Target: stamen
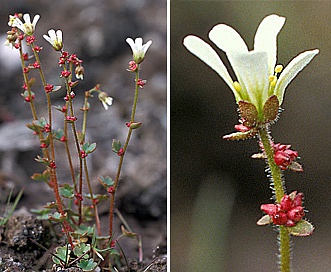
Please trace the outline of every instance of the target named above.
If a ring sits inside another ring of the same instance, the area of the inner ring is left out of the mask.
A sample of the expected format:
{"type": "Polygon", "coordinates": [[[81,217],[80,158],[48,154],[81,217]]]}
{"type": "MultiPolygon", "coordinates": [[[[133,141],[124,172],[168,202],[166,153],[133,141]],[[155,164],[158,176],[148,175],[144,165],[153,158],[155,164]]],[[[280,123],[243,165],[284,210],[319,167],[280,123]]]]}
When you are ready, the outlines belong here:
{"type": "Polygon", "coordinates": [[[280,73],[283,69],[283,65],[279,65],[281,64],[277,65],[276,66],[274,70],[276,74],[280,73]]]}
{"type": "Polygon", "coordinates": [[[236,81],[232,83],[234,84],[233,85],[236,91],[240,92],[242,89],[240,84],[236,81]]]}

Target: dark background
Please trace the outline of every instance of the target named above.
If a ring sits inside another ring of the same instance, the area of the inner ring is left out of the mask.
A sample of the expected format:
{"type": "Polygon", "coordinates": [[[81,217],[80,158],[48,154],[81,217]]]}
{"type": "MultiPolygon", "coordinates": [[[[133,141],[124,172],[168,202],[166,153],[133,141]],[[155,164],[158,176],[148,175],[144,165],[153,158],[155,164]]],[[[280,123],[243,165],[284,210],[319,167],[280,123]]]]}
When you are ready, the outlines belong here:
{"type": "MultiPolygon", "coordinates": [[[[125,41],[127,37],[142,37],[145,44],[149,39],[153,41],[141,66],[140,77],[147,80],[147,85],[141,90],[137,110],[136,120],[143,123],[142,127],[134,132],[125,159],[116,204],[134,231],[142,235],[144,254],[151,256],[156,246],[166,243],[166,201],[167,197],[166,184],[167,177],[166,173],[167,85],[166,69],[167,9],[165,0],[111,0],[56,0],[22,0],[6,1],[0,2],[0,148],[0,213],[11,186],[15,184],[15,192],[24,187],[23,197],[19,204],[18,210],[23,209],[39,208],[47,202],[53,200],[52,192],[45,185],[30,179],[31,174],[44,170],[34,159],[39,151],[39,145],[25,125],[31,122],[31,115],[29,107],[21,97],[23,80],[18,56],[13,54],[18,52],[5,47],[6,32],[11,29],[7,25],[9,16],[19,12],[30,13],[32,19],[35,14],[41,15],[36,28],[36,44],[43,47],[40,55],[47,82],[56,85],[63,85],[63,79],[59,79],[60,69],[57,63],[59,55],[42,36],[50,29],[61,29],[63,33],[64,50],[74,53],[84,61],[85,74],[84,78],[75,89],[76,93],[75,103],[78,128],[83,117],[78,109],[82,106],[85,91],[90,89],[99,83],[102,89],[114,98],[113,105],[106,112],[96,97],[90,101],[91,107],[88,115],[87,132],[87,141],[97,142],[97,150],[88,158],[90,177],[96,193],[106,193],[97,181],[98,175],[115,177],[119,157],[112,152],[112,139],[119,139],[123,144],[127,134],[125,123],[130,119],[134,90],[134,74],[127,72],[128,63],[132,58],[131,48],[125,41]]],[[[69,182],[70,176],[66,167],[67,161],[61,146],[57,144],[58,150],[56,156],[60,183],[69,182]]],[[[48,117],[45,112],[45,97],[43,89],[40,85],[35,85],[33,90],[36,94],[36,103],[40,116],[48,117]]],[[[52,105],[63,105],[64,88],[52,96],[52,105]]],[[[63,115],[54,110],[54,128],[63,127],[63,115]]],[[[105,219],[103,233],[106,233],[107,226],[108,208],[100,205],[101,216],[105,219]]],[[[137,257],[137,252],[134,246],[134,252],[126,251],[127,256],[137,257]]],[[[132,243],[130,239],[129,245],[132,249],[132,243]]],[[[119,227],[115,232],[120,233],[119,227]]]]}
{"type": "MultiPolygon", "coordinates": [[[[298,54],[306,50],[318,48],[320,52],[286,89],[283,111],[278,122],[271,129],[276,142],[291,143],[293,149],[299,152],[304,169],[303,173],[285,172],[287,191],[297,190],[305,193],[306,218],[313,222],[316,228],[310,237],[297,237],[293,239],[293,271],[331,271],[330,200],[330,134],[331,97],[329,83],[329,66],[331,55],[331,1],[173,1],[171,5],[170,43],[171,69],[170,103],[171,133],[171,271],[227,271],[231,272],[244,271],[277,271],[276,255],[277,251],[276,233],[271,226],[256,226],[256,221],[263,215],[259,208],[262,203],[271,203],[271,193],[268,179],[265,174],[265,165],[263,161],[254,160],[249,157],[259,151],[256,139],[239,142],[223,141],[222,136],[233,131],[233,125],[239,122],[234,98],[229,88],[215,72],[185,49],[182,43],[184,37],[193,34],[200,37],[216,48],[208,38],[208,33],[215,24],[226,23],[239,31],[251,50],[256,29],[263,18],[273,13],[286,17],[286,22],[278,37],[278,63],[285,65],[298,54]]],[[[228,67],[225,54],[217,50],[228,67]]]]}

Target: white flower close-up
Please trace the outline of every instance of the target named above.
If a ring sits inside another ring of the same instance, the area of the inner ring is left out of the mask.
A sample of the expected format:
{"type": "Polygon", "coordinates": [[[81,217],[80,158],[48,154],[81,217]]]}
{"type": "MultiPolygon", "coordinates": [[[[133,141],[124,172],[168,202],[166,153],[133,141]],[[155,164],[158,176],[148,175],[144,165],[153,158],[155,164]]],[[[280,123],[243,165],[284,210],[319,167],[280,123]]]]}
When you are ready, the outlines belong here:
{"type": "Polygon", "coordinates": [[[62,38],[62,31],[60,30],[55,31],[54,29],[50,29],[48,32],[48,37],[47,35],[43,35],[44,39],[50,43],[56,51],[60,51],[63,47],[62,38]]]}
{"type": "Polygon", "coordinates": [[[219,24],[213,27],[209,33],[209,37],[216,46],[225,52],[235,74],[237,81],[233,81],[227,69],[214,49],[207,43],[198,37],[191,35],[184,38],[184,46],[193,54],[199,58],[219,74],[231,89],[235,95],[236,102],[243,100],[254,104],[258,112],[261,113],[264,105],[270,96],[276,95],[281,106],[285,90],[288,85],[292,80],[313,58],[320,51],[317,49],[306,51],[296,56],[282,71],[281,65],[276,65],[277,57],[277,36],[285,22],[286,18],[273,14],[264,18],[260,24],[255,35],[254,42],[254,50],[249,51],[246,44],[240,35],[231,27],[225,24],[219,24]]]}
{"type": "Polygon", "coordinates": [[[109,106],[111,106],[113,102],[113,98],[108,96],[108,94],[104,92],[100,92],[98,96],[99,100],[101,101],[103,106],[104,106],[105,110],[108,110],[109,106]]]}
{"type": "Polygon", "coordinates": [[[144,60],[146,52],[152,43],[152,42],[150,39],[147,43],[143,44],[143,39],[139,37],[140,38],[136,38],[134,42],[132,38],[127,38],[126,41],[130,46],[132,50],[133,54],[133,58],[136,63],[139,64],[144,60]]]}
{"type": "Polygon", "coordinates": [[[10,15],[8,25],[10,26],[19,28],[22,31],[27,35],[33,35],[34,32],[36,28],[36,25],[40,17],[40,15],[35,15],[31,24],[31,19],[29,14],[25,14],[23,15],[24,23],[16,16],[14,16],[10,15]]]}

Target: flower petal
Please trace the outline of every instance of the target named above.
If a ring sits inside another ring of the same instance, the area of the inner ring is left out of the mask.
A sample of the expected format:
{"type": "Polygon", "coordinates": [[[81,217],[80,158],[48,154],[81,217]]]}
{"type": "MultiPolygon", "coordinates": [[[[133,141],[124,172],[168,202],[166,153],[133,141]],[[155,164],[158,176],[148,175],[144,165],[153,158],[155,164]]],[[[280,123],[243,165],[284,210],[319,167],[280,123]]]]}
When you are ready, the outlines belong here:
{"type": "Polygon", "coordinates": [[[210,32],[209,33],[209,37],[217,46],[218,47],[226,53],[232,52],[241,53],[246,53],[248,52],[247,45],[239,34],[238,32],[237,32],[231,27],[227,25],[223,24],[219,24],[219,25],[214,26],[210,32]]]}
{"type": "Polygon", "coordinates": [[[40,18],[40,15],[38,14],[34,16],[32,24],[34,29],[35,29],[37,23],[40,18]]]}
{"type": "Polygon", "coordinates": [[[237,100],[241,99],[240,93],[238,93],[235,89],[233,85],[233,81],[230,76],[225,66],[220,58],[212,47],[204,41],[198,37],[192,35],[188,35],[190,36],[185,37],[183,43],[186,48],[193,54],[203,61],[215,71],[219,74],[232,90],[237,100]]]}
{"type": "Polygon", "coordinates": [[[135,43],[132,38],[127,38],[126,41],[130,46],[132,51],[134,52],[132,53],[136,53],[137,52],[137,48],[135,43]]]}
{"type": "Polygon", "coordinates": [[[274,93],[278,98],[280,105],[282,103],[285,90],[288,85],[297,74],[312,60],[315,55],[319,53],[319,52],[318,48],[314,50],[306,51],[300,54],[293,59],[291,61],[282,72],[280,75],[279,79],[277,81],[275,88],[274,93]]]}
{"type": "Polygon", "coordinates": [[[277,52],[277,36],[279,32],[283,26],[285,22],[285,18],[274,14],[273,14],[264,18],[260,24],[255,35],[254,42],[254,51],[258,51],[267,52],[268,56],[269,75],[274,75],[274,68],[276,64],[277,52]]]}
{"type": "Polygon", "coordinates": [[[152,42],[150,39],[147,43],[142,46],[142,49],[144,53],[145,54],[152,43],[152,42]]]}
{"type": "Polygon", "coordinates": [[[25,24],[29,24],[30,25],[31,24],[31,20],[30,15],[26,13],[26,14],[23,15],[23,17],[25,24]]]}
{"type": "MultiPolygon", "coordinates": [[[[249,101],[257,107],[259,106],[262,107],[268,98],[268,87],[269,83],[268,79],[267,52],[256,52],[252,51],[245,54],[231,53],[227,55],[240,85],[242,89],[241,91],[243,100],[249,101]]],[[[258,113],[262,111],[262,108],[257,108],[258,113]]]]}

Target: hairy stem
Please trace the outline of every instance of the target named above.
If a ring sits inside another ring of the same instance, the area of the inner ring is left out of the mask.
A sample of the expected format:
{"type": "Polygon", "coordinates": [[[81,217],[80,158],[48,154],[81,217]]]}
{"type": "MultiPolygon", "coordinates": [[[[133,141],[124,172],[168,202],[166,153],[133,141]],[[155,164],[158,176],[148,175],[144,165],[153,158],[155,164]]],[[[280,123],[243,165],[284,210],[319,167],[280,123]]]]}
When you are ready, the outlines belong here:
{"type": "MultiPolygon", "coordinates": [[[[272,183],[271,184],[275,194],[277,203],[281,203],[280,202],[285,193],[285,189],[281,170],[274,160],[274,151],[272,146],[270,142],[271,138],[269,132],[269,127],[263,127],[259,129],[259,136],[264,148],[264,151],[267,157],[267,163],[269,167],[270,174],[272,183]]],[[[280,267],[279,265],[280,272],[291,272],[290,265],[290,234],[285,226],[279,226],[279,249],[280,267]]]]}

